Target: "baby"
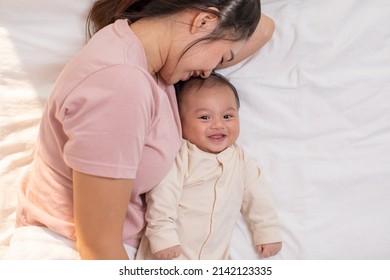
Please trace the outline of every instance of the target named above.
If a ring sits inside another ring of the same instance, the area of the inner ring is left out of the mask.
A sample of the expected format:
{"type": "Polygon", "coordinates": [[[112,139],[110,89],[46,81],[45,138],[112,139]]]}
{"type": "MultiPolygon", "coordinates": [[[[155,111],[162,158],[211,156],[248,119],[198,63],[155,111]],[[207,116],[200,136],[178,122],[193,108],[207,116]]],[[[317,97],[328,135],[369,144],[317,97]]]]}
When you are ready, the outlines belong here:
{"type": "Polygon", "coordinates": [[[279,221],[273,206],[271,196],[265,185],[261,182],[260,169],[248,156],[236,142],[239,135],[239,99],[236,90],[232,84],[220,75],[212,74],[208,79],[192,78],[177,87],[177,97],[182,125],[183,137],[182,145],[173,167],[165,178],[146,195],[147,207],[146,218],[147,226],[137,254],[137,259],[213,259],[229,259],[229,245],[240,211],[250,226],[257,251],[265,258],[275,255],[280,251],[282,245],[279,229],[279,221]]]}

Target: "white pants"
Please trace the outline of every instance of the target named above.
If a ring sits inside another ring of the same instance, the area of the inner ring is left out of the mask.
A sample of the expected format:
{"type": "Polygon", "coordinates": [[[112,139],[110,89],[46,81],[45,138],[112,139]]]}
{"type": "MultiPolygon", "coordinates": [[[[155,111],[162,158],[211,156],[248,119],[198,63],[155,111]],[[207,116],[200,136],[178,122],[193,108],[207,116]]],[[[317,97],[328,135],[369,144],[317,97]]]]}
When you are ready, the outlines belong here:
{"type": "MultiPolygon", "coordinates": [[[[76,242],[53,232],[47,228],[35,226],[26,226],[17,228],[16,228],[11,239],[9,247],[4,256],[3,259],[14,260],[34,260],[38,259],[45,260],[75,260],[80,259],[80,256],[76,249],[76,242]]],[[[136,249],[125,244],[126,251],[130,259],[135,259],[136,249]]]]}

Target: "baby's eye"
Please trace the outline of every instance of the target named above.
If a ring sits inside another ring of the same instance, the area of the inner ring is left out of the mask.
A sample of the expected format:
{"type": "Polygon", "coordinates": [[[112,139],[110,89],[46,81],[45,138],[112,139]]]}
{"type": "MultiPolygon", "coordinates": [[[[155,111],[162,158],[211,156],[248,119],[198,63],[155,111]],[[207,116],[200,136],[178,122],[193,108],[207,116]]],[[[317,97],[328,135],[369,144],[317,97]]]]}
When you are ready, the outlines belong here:
{"type": "Polygon", "coordinates": [[[205,120],[207,120],[211,118],[208,116],[201,116],[200,119],[205,120]]]}
{"type": "Polygon", "coordinates": [[[233,117],[232,115],[228,114],[227,114],[222,117],[225,119],[229,119],[233,117]]]}

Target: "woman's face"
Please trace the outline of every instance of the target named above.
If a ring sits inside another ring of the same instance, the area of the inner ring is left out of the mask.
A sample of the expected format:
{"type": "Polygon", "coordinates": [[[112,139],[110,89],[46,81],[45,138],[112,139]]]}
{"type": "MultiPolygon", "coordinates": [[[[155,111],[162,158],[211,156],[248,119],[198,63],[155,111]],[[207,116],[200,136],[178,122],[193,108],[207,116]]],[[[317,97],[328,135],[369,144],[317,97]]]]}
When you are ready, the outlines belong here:
{"type": "Polygon", "coordinates": [[[192,46],[183,55],[183,44],[180,51],[175,51],[173,50],[166,61],[165,65],[159,71],[160,76],[169,84],[173,84],[181,80],[183,81],[187,80],[192,76],[208,77],[210,74],[217,66],[233,59],[235,55],[240,51],[244,44],[244,41],[238,41],[234,42],[227,40],[217,40],[219,41],[205,42],[200,42],[192,46]]]}

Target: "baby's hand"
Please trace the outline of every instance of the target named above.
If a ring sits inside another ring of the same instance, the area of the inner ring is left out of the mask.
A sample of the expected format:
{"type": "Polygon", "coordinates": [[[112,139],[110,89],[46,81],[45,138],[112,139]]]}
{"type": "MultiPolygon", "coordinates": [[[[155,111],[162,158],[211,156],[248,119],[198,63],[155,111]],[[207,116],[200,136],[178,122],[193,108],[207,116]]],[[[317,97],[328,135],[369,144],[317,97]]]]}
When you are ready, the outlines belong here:
{"type": "Polygon", "coordinates": [[[155,253],[154,255],[157,259],[166,260],[170,260],[174,258],[176,258],[180,256],[181,250],[180,245],[178,245],[165,249],[161,250],[155,253]]]}
{"type": "Polygon", "coordinates": [[[281,242],[276,242],[278,243],[273,243],[258,245],[256,246],[256,250],[261,254],[263,258],[267,258],[275,255],[281,250],[282,244],[281,242]]]}

